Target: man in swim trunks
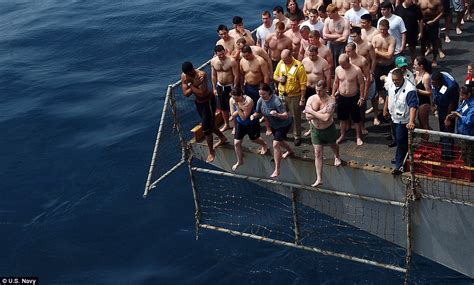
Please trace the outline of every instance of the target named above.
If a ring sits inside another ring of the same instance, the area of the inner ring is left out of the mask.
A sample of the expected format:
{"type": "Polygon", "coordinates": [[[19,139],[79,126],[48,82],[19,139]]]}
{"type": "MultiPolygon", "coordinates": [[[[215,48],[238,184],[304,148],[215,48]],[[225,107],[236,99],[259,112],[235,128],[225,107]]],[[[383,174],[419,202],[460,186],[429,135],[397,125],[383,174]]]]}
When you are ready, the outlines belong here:
{"type": "Polygon", "coordinates": [[[285,35],[285,25],[281,22],[277,22],[275,25],[275,33],[268,34],[266,41],[265,50],[268,54],[272,60],[273,70],[275,70],[276,66],[281,58],[281,51],[285,49],[292,50],[293,46],[292,41],[289,37],[285,35]]]}
{"type": "Polygon", "coordinates": [[[349,58],[345,53],[339,56],[339,65],[335,71],[335,79],[332,94],[336,99],[337,105],[337,115],[340,122],[340,136],[335,143],[341,143],[345,138],[348,127],[350,117],[355,125],[357,142],[358,146],[363,145],[361,129],[362,125],[361,108],[365,103],[366,99],[364,77],[360,68],[355,65],[350,63],[349,58]]]}
{"type": "Polygon", "coordinates": [[[320,80],[324,80],[326,82],[326,86],[329,86],[331,83],[331,72],[330,67],[327,61],[323,58],[318,55],[318,48],[315,46],[309,46],[309,56],[301,60],[307,75],[307,84],[306,91],[305,100],[308,100],[308,98],[316,93],[316,85],[320,80]]]}
{"type": "Polygon", "coordinates": [[[216,56],[211,59],[211,79],[214,95],[217,96],[217,108],[221,110],[224,122],[224,126],[219,130],[222,132],[230,128],[229,121],[229,109],[230,91],[239,84],[239,68],[237,62],[231,57],[226,55],[224,47],[221,45],[216,45],[214,51],[216,56]]]}
{"type": "Polygon", "coordinates": [[[344,48],[349,36],[350,32],[350,24],[348,20],[342,17],[338,13],[338,8],[333,4],[329,4],[327,8],[328,16],[324,23],[323,34],[323,38],[327,40],[332,54],[333,60],[333,68],[337,67],[337,61],[340,55],[344,52],[344,48]]]}
{"type": "Polygon", "coordinates": [[[335,110],[336,102],[333,96],[328,96],[326,86],[326,80],[319,80],[316,85],[316,95],[310,97],[307,102],[303,112],[310,123],[311,133],[311,139],[315,153],[316,181],[311,185],[315,187],[322,184],[323,158],[323,146],[329,144],[334,154],[334,164],[336,167],[340,165],[341,161],[339,153],[339,147],[336,141],[338,135],[333,118],[333,114],[335,110]]]}
{"type": "Polygon", "coordinates": [[[226,143],[227,139],[224,135],[215,125],[215,119],[216,101],[214,95],[209,91],[207,83],[207,74],[203,71],[194,69],[192,62],[187,61],[182,64],[182,75],[181,73],[182,91],[184,96],[188,97],[194,94],[195,96],[195,102],[196,108],[201,118],[201,125],[206,141],[208,148],[208,155],[206,161],[209,163],[213,161],[215,157],[215,149],[213,145],[213,133],[217,135],[220,140],[215,146],[217,149],[217,147],[226,143]]]}
{"type": "Polygon", "coordinates": [[[439,34],[439,21],[443,16],[443,6],[440,0],[420,0],[418,4],[420,6],[423,17],[424,27],[423,33],[421,41],[421,55],[424,55],[426,50],[427,45],[431,44],[433,48],[432,52],[433,54],[432,66],[437,65],[437,59],[439,54],[440,44],[441,44],[439,34]]]}
{"type": "Polygon", "coordinates": [[[264,59],[258,56],[254,55],[251,47],[247,45],[242,47],[240,54],[242,55],[242,59],[240,60],[241,80],[243,88],[244,94],[250,96],[254,102],[257,102],[260,97],[258,92],[260,83],[265,83],[269,84],[270,78],[267,64],[264,59]]]}
{"type": "Polygon", "coordinates": [[[243,139],[247,134],[251,141],[260,145],[261,147],[259,154],[263,155],[267,153],[268,147],[265,141],[260,136],[260,125],[258,119],[251,120],[250,117],[255,111],[255,105],[252,99],[248,96],[242,94],[242,90],[239,88],[234,88],[231,92],[231,98],[229,104],[231,108],[231,114],[230,119],[235,121],[235,127],[236,129],[234,139],[234,145],[237,161],[232,167],[233,172],[243,163],[242,144],[243,139]]]}
{"type": "MultiPolygon", "coordinates": [[[[374,47],[376,58],[376,66],[374,72],[375,82],[377,91],[379,96],[383,98],[385,97],[384,86],[384,81],[380,78],[386,75],[395,67],[394,63],[395,39],[388,33],[389,27],[389,23],[387,19],[382,19],[379,23],[379,29],[380,33],[374,36],[372,40],[372,46],[374,47]]],[[[381,123],[377,117],[378,113],[378,103],[373,105],[374,115],[374,125],[378,125],[381,123]]]]}

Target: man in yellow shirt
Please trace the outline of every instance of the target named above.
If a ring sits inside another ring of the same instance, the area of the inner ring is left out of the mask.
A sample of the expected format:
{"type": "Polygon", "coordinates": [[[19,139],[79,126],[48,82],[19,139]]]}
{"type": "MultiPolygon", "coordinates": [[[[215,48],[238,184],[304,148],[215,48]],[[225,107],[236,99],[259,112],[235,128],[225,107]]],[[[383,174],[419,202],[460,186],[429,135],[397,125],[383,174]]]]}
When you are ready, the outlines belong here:
{"type": "Polygon", "coordinates": [[[305,104],[305,95],[307,80],[307,76],[304,67],[301,62],[293,58],[290,50],[286,49],[281,52],[281,59],[274,71],[274,79],[278,84],[278,93],[280,97],[287,106],[289,112],[294,118],[293,134],[295,139],[294,144],[297,146],[301,145],[301,109],[305,104]]]}

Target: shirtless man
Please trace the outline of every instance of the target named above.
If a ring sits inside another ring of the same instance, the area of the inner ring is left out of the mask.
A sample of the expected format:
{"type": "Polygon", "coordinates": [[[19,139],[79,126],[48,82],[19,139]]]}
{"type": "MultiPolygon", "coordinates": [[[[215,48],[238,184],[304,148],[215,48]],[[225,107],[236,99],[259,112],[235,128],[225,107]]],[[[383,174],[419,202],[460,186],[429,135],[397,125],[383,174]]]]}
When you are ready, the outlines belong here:
{"type": "Polygon", "coordinates": [[[337,115],[340,122],[340,136],[336,142],[338,144],[345,140],[346,132],[348,125],[349,119],[351,119],[355,125],[356,132],[357,144],[358,146],[363,145],[361,129],[361,108],[365,103],[366,99],[364,94],[365,86],[364,77],[360,68],[355,65],[350,63],[349,58],[346,54],[339,55],[339,65],[335,71],[335,77],[332,94],[336,99],[337,107],[337,115]]]}
{"type": "MultiPolygon", "coordinates": [[[[250,46],[251,49],[253,54],[260,57],[264,59],[267,64],[269,72],[269,76],[272,77],[273,73],[273,69],[272,62],[269,56],[264,50],[264,49],[258,46],[250,46]]],[[[245,38],[241,38],[237,40],[237,45],[236,54],[240,60],[241,56],[241,50],[247,43],[245,38]]]]}
{"type": "Polygon", "coordinates": [[[424,25],[424,29],[422,34],[421,45],[421,54],[424,55],[425,53],[427,44],[431,44],[433,48],[433,54],[432,65],[435,66],[437,65],[437,60],[439,53],[440,46],[439,29],[439,21],[443,16],[443,6],[441,0],[421,0],[417,3],[420,7],[422,12],[424,25]]]}
{"type": "MultiPolygon", "coordinates": [[[[395,40],[388,32],[389,28],[389,23],[387,19],[382,19],[379,23],[379,34],[373,37],[372,42],[375,51],[376,59],[376,66],[374,72],[376,87],[379,96],[383,98],[385,97],[384,86],[384,81],[380,78],[386,75],[395,67],[394,62],[395,40]]],[[[372,105],[374,109],[374,125],[378,125],[381,123],[377,117],[378,113],[378,100],[376,105],[372,105]]]]}
{"type": "Polygon", "coordinates": [[[215,149],[213,145],[213,133],[217,135],[220,139],[215,148],[227,142],[227,139],[224,135],[215,125],[215,115],[216,103],[214,95],[209,91],[207,83],[207,74],[203,71],[194,69],[194,68],[191,62],[187,61],[182,64],[182,70],[181,79],[183,96],[188,97],[194,94],[195,96],[195,102],[196,108],[201,118],[201,124],[208,148],[208,155],[206,161],[209,163],[213,161],[215,157],[215,149]]]}
{"type": "Polygon", "coordinates": [[[238,63],[233,58],[226,55],[224,47],[221,45],[217,45],[214,50],[216,56],[211,59],[211,79],[214,95],[217,96],[217,108],[221,110],[224,121],[224,126],[220,129],[221,133],[230,128],[229,121],[229,110],[230,91],[240,83],[239,74],[239,70],[238,63]]]}
{"type": "Polygon", "coordinates": [[[316,93],[316,84],[321,80],[325,81],[327,87],[331,84],[331,70],[329,65],[327,61],[323,58],[318,55],[318,48],[315,46],[309,46],[308,50],[309,56],[303,59],[302,62],[307,75],[307,83],[305,99],[308,100],[308,98],[316,93]]]}
{"type": "Polygon", "coordinates": [[[254,102],[257,102],[259,98],[259,86],[262,82],[268,84],[270,81],[269,73],[267,64],[264,59],[258,56],[254,55],[251,47],[247,45],[241,48],[240,54],[242,55],[242,59],[240,60],[240,64],[241,78],[244,94],[250,96],[254,102]]]}
{"type": "Polygon", "coordinates": [[[379,6],[379,0],[361,0],[361,6],[367,10],[369,12],[370,16],[369,20],[369,24],[373,26],[376,26],[377,22],[377,14],[379,6]]]}
{"type": "Polygon", "coordinates": [[[255,45],[255,41],[253,40],[252,35],[250,31],[244,28],[243,21],[242,17],[238,16],[234,16],[232,21],[234,29],[230,30],[229,32],[229,36],[233,37],[236,42],[239,38],[244,37],[249,45],[255,45]]]}
{"type": "Polygon", "coordinates": [[[308,49],[309,45],[309,38],[310,28],[307,26],[302,26],[300,29],[300,33],[302,37],[300,44],[300,48],[298,52],[298,56],[296,58],[300,61],[304,58],[304,54],[307,49],[308,49]]]}
{"type": "MultiPolygon", "coordinates": [[[[366,83],[369,85],[367,90],[367,100],[370,100],[372,105],[373,106],[378,104],[378,100],[375,95],[377,93],[375,84],[374,75],[376,64],[376,59],[375,50],[371,43],[366,40],[363,40],[361,36],[361,30],[358,26],[351,29],[351,37],[353,42],[356,46],[356,53],[359,55],[364,57],[367,61],[370,73],[369,79],[366,83]]],[[[365,112],[368,114],[373,112],[374,107],[372,107],[365,112]]]]}
{"type": "Polygon", "coordinates": [[[285,49],[290,49],[291,51],[293,47],[291,39],[285,35],[284,36],[285,30],[285,25],[281,22],[276,23],[276,28],[275,33],[270,34],[267,36],[265,50],[268,54],[272,60],[273,70],[277,67],[276,66],[281,59],[281,51],[285,49]]]}
{"type": "Polygon", "coordinates": [[[273,17],[274,15],[273,25],[276,25],[276,23],[281,22],[285,25],[284,26],[285,30],[289,29],[290,20],[284,15],[284,12],[283,7],[279,6],[275,6],[273,9],[273,17]]]}
{"type": "Polygon", "coordinates": [[[303,5],[303,9],[302,9],[305,16],[309,16],[310,12],[311,9],[315,9],[317,10],[319,6],[323,5],[323,0],[305,0],[303,5]]]}
{"type": "MultiPolygon", "coordinates": [[[[366,58],[356,53],[356,44],[352,42],[346,45],[345,51],[349,58],[350,63],[360,68],[364,76],[365,83],[365,87],[364,94],[363,98],[368,98],[368,91],[372,77],[370,71],[370,66],[366,58]]],[[[367,135],[368,132],[364,125],[365,117],[365,109],[366,103],[362,106],[362,110],[361,131],[363,135],[367,135]]]]}
{"type": "Polygon", "coordinates": [[[344,51],[344,47],[347,41],[350,32],[350,28],[349,21],[338,14],[338,8],[333,4],[329,4],[327,8],[328,16],[324,23],[323,33],[323,37],[328,41],[331,52],[333,57],[333,67],[337,66],[337,61],[339,57],[344,51]]]}
{"type": "MultiPolygon", "coordinates": [[[[317,47],[318,49],[318,55],[327,61],[330,67],[330,71],[334,69],[333,64],[333,59],[332,54],[330,50],[327,46],[322,44],[320,39],[320,35],[318,31],[311,31],[309,35],[309,46],[313,45],[317,47]]],[[[303,58],[304,58],[309,56],[309,52],[306,48],[303,58]]]]}
{"type": "Polygon", "coordinates": [[[344,17],[345,13],[350,9],[350,0],[333,0],[332,3],[336,6],[338,10],[338,14],[342,17],[344,17]]]}
{"type": "Polygon", "coordinates": [[[369,42],[369,43],[372,42],[372,38],[376,35],[379,34],[379,31],[375,28],[372,26],[372,20],[371,16],[366,14],[361,16],[361,25],[362,31],[361,36],[363,40],[369,42]]]}
{"type": "Polygon", "coordinates": [[[322,178],[323,162],[323,146],[329,144],[334,154],[334,164],[336,167],[341,165],[341,161],[339,153],[339,146],[335,143],[338,135],[333,118],[333,114],[335,110],[336,104],[334,97],[328,95],[326,91],[326,81],[321,80],[317,82],[316,89],[316,95],[310,97],[307,102],[303,112],[310,124],[311,132],[311,140],[314,148],[315,154],[316,181],[311,186],[315,187],[319,185],[323,184],[322,178]]]}
{"type": "Polygon", "coordinates": [[[232,56],[235,49],[236,43],[233,37],[230,36],[229,33],[227,26],[223,25],[219,25],[217,29],[218,35],[222,38],[216,42],[216,46],[218,45],[222,45],[225,49],[227,55],[232,56]]]}
{"type": "Polygon", "coordinates": [[[284,35],[291,39],[292,43],[292,47],[291,51],[294,58],[298,58],[298,54],[299,54],[302,36],[301,35],[299,27],[299,20],[294,16],[293,15],[290,19],[290,29],[285,32],[284,35]]]}

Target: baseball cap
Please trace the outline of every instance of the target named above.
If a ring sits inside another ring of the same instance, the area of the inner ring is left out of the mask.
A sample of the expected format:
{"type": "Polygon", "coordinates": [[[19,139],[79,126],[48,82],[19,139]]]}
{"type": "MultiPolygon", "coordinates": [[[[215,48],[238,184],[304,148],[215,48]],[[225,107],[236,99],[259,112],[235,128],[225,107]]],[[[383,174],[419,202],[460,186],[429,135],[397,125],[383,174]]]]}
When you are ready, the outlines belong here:
{"type": "Polygon", "coordinates": [[[395,60],[395,62],[396,66],[400,68],[400,67],[404,67],[408,66],[408,64],[407,59],[403,56],[398,56],[395,60]]]}

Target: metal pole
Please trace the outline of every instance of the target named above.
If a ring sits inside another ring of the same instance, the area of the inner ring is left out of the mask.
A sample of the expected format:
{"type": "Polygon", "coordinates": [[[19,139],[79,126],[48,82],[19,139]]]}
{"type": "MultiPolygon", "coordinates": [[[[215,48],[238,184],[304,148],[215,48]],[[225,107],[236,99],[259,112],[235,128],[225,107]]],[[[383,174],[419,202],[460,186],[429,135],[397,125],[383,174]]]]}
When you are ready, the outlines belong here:
{"type": "Polygon", "coordinates": [[[305,250],[329,256],[332,256],[352,261],[375,266],[400,272],[405,273],[407,269],[393,265],[381,263],[374,261],[360,258],[344,254],[328,251],[313,247],[305,246],[283,241],[256,235],[227,229],[206,224],[200,224],[200,227],[203,228],[217,231],[233,235],[234,236],[240,236],[255,239],[261,241],[269,242],[274,244],[286,246],[305,250]]]}
{"type": "Polygon", "coordinates": [[[150,186],[155,164],[157,153],[161,138],[163,128],[168,105],[172,90],[171,84],[170,86],[168,86],[166,95],[162,114],[158,130],[155,144],[153,152],[150,166],[143,196],[143,198],[146,198],[148,194],[151,189],[150,186]]]}
{"type": "Polygon", "coordinates": [[[415,166],[414,157],[413,135],[414,133],[411,129],[408,134],[408,146],[410,165],[410,191],[413,196],[415,200],[420,198],[420,194],[416,186],[415,166]]]}
{"type": "Polygon", "coordinates": [[[474,136],[464,135],[456,134],[452,133],[435,131],[422,129],[414,129],[413,131],[416,133],[424,134],[435,135],[442,137],[445,137],[459,139],[463,140],[474,141],[474,136]]]}
{"type": "Polygon", "coordinates": [[[293,220],[294,224],[295,240],[295,244],[299,244],[300,240],[300,230],[298,214],[297,201],[297,190],[292,187],[291,189],[292,193],[292,200],[293,220]]]}
{"type": "Polygon", "coordinates": [[[191,179],[191,183],[193,194],[195,206],[195,210],[196,230],[196,240],[200,239],[199,238],[199,229],[201,217],[201,213],[200,198],[198,190],[196,186],[194,173],[193,172],[192,161],[193,157],[191,155],[188,159],[188,166],[189,174],[191,179]]]}
{"type": "Polygon", "coordinates": [[[409,277],[411,264],[412,254],[412,233],[411,212],[411,203],[412,199],[411,198],[407,196],[406,205],[406,216],[407,222],[406,227],[407,237],[406,258],[406,270],[404,280],[404,284],[407,285],[409,281],[409,277]]]}

